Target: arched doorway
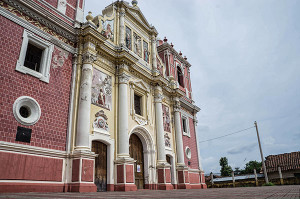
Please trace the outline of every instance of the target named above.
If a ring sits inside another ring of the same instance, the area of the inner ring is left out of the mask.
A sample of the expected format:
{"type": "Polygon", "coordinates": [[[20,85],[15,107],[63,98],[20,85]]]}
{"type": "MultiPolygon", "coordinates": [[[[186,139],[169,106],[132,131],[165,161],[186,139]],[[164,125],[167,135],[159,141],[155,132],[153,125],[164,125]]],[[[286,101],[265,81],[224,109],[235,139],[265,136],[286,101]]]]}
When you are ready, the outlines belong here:
{"type": "Polygon", "coordinates": [[[130,136],[129,145],[129,149],[130,157],[136,160],[135,167],[135,183],[138,189],[143,189],[144,187],[144,160],[143,149],[143,145],[140,139],[137,135],[133,134],[130,136]]]}
{"type": "Polygon", "coordinates": [[[98,157],[95,158],[95,185],[97,186],[97,190],[98,192],[107,191],[107,145],[101,142],[97,141],[93,141],[92,144],[92,151],[96,153],[94,154],[98,154],[98,157]]]}

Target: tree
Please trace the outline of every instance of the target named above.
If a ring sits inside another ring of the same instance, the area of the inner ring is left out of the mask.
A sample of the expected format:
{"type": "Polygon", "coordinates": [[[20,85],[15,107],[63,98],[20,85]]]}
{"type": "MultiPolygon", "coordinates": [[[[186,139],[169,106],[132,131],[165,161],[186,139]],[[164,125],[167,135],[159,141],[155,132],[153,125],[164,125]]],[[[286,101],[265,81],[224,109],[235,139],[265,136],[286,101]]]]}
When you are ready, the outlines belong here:
{"type": "Polygon", "coordinates": [[[225,157],[221,157],[219,162],[221,167],[220,173],[221,171],[221,176],[231,176],[232,169],[231,166],[228,165],[228,159],[225,157]]]}
{"type": "Polygon", "coordinates": [[[244,174],[252,173],[255,171],[253,171],[255,168],[258,173],[261,171],[262,166],[262,162],[252,161],[248,161],[250,162],[246,163],[245,168],[243,171],[244,174]]]}
{"type": "Polygon", "coordinates": [[[240,167],[235,167],[234,173],[235,175],[239,175],[240,174],[242,170],[241,171],[240,167]]]}

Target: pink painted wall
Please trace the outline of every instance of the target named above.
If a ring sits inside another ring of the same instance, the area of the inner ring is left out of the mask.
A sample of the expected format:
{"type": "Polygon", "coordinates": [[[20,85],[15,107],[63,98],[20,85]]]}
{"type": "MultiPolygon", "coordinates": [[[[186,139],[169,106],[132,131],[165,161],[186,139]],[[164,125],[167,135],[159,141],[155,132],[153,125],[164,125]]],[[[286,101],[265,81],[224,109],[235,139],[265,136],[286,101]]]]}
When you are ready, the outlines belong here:
{"type": "Polygon", "coordinates": [[[62,175],[63,161],[62,159],[50,158],[38,156],[19,154],[16,153],[0,152],[0,180],[25,180],[48,181],[56,181],[58,182],[62,181],[62,175]]]}

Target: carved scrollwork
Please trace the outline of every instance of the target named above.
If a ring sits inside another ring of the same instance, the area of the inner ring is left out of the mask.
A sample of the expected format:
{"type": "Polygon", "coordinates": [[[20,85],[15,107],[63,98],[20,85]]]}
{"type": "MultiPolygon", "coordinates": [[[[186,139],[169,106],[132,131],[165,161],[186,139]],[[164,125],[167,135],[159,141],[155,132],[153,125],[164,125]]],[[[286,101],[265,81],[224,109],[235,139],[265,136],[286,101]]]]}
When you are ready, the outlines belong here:
{"type": "Polygon", "coordinates": [[[86,64],[91,64],[97,60],[97,56],[88,52],[86,53],[82,56],[83,63],[86,64]]]}
{"type": "Polygon", "coordinates": [[[121,8],[120,11],[120,15],[121,17],[125,17],[125,13],[126,13],[124,8],[121,8]]]}
{"type": "Polygon", "coordinates": [[[130,76],[125,73],[121,73],[118,77],[119,81],[119,84],[127,84],[129,80],[130,76]]]}
{"type": "Polygon", "coordinates": [[[161,94],[156,94],[154,98],[154,102],[157,103],[162,103],[163,95],[161,94]]]}

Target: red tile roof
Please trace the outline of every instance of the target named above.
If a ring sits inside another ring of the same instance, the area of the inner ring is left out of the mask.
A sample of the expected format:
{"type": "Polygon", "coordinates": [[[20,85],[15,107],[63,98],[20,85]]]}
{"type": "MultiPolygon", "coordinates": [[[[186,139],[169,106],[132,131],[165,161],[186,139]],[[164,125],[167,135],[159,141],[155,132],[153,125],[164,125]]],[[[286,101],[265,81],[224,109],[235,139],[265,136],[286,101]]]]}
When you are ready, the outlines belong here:
{"type": "Polygon", "coordinates": [[[297,152],[287,153],[277,155],[273,155],[267,156],[265,161],[267,172],[276,172],[278,171],[278,167],[280,166],[282,171],[298,169],[300,169],[300,151],[297,152]]]}

